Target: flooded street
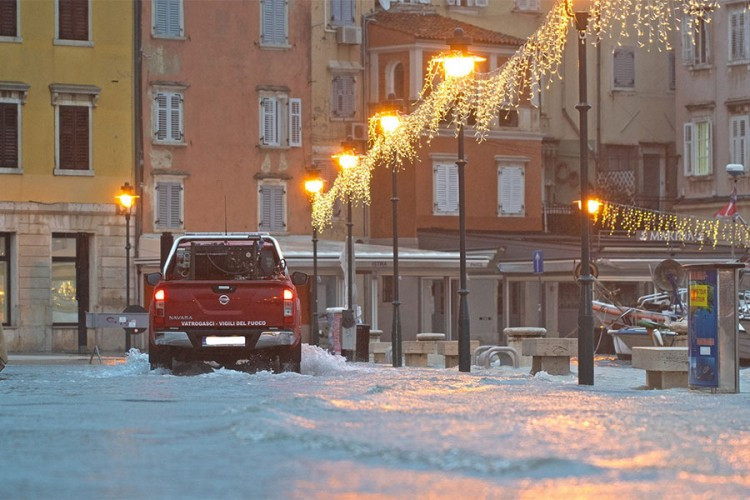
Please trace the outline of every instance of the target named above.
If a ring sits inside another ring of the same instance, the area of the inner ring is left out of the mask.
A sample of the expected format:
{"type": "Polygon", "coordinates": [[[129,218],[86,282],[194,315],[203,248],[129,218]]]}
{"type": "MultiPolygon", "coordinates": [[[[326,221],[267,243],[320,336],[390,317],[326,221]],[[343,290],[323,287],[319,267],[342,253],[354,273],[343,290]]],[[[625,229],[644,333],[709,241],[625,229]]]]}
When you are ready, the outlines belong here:
{"type": "Polygon", "coordinates": [[[463,374],[455,370],[402,368],[348,363],[304,345],[302,374],[250,374],[223,370],[194,376],[176,376],[165,370],[150,371],[147,356],[133,351],[123,365],[9,365],[0,375],[0,483],[4,498],[323,498],[350,495],[381,495],[385,497],[491,498],[526,495],[563,496],[683,497],[736,498],[750,495],[750,370],[741,370],[741,394],[713,395],[681,389],[643,391],[644,372],[613,361],[597,362],[595,387],[577,386],[577,376],[528,375],[528,370],[500,367],[463,374]]]}

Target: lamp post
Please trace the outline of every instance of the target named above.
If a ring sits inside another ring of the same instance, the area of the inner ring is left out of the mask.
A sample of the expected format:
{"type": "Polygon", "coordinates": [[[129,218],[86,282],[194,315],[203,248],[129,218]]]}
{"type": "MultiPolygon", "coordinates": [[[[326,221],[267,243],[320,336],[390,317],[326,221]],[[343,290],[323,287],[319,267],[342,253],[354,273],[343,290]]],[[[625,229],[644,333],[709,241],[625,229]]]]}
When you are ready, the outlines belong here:
{"type": "MultiPolygon", "coordinates": [[[[398,232],[398,201],[397,176],[398,170],[396,162],[392,166],[392,198],[393,250],[393,298],[392,302],[393,308],[392,331],[392,359],[393,367],[402,367],[402,344],[401,331],[400,308],[399,281],[400,277],[399,273],[398,232]]],[[[400,125],[400,119],[397,113],[392,110],[381,115],[379,119],[381,128],[384,134],[392,134],[400,125]]]]}
{"type": "MultiPolygon", "coordinates": [[[[316,346],[319,345],[318,305],[317,292],[318,281],[317,252],[318,232],[314,223],[312,229],[313,259],[313,279],[310,294],[311,292],[311,344],[316,346]]],[[[305,182],[305,189],[313,201],[323,187],[323,182],[319,175],[318,169],[312,169],[310,173],[311,175],[305,182]]]]}
{"type": "MultiPolygon", "coordinates": [[[[589,211],[583,208],[580,212],[581,238],[581,272],[578,280],[580,284],[581,294],[579,304],[578,327],[578,361],[579,365],[578,380],[579,385],[594,385],[594,328],[592,294],[594,278],[591,273],[590,256],[590,241],[591,233],[589,211]]],[[[579,139],[580,159],[580,194],[582,202],[587,203],[590,197],[588,182],[588,130],[587,113],[591,106],[587,102],[586,31],[588,25],[589,15],[588,10],[582,8],[587,1],[577,0],[573,2],[573,15],[577,32],[578,58],[579,102],[575,107],[579,112],[579,119],[580,135],[579,139]]]]}
{"type": "MultiPolygon", "coordinates": [[[[116,197],[118,203],[120,213],[124,214],[126,225],[126,243],[125,247],[126,253],[125,269],[126,275],[126,284],[125,288],[126,294],[126,310],[130,304],[130,251],[131,247],[130,240],[130,220],[132,212],[132,208],[135,203],[137,197],[134,193],[133,186],[126,182],[120,189],[120,193],[116,197]]],[[[126,329],[125,336],[125,348],[127,352],[130,348],[130,335],[126,329]]]]}
{"type": "MultiPolygon", "coordinates": [[[[459,372],[470,372],[470,325],[468,307],[468,297],[466,263],[465,195],[464,180],[464,168],[466,164],[464,156],[464,138],[463,123],[458,123],[458,158],[456,162],[458,177],[459,236],[460,244],[460,280],[459,289],[458,344],[459,372]]],[[[471,38],[464,35],[462,28],[456,28],[453,37],[448,40],[451,54],[442,59],[446,79],[461,78],[467,77],[473,73],[475,63],[484,59],[470,54],[467,49],[472,42],[471,38]]]]}
{"type": "MultiPolygon", "coordinates": [[[[353,244],[352,229],[353,225],[352,216],[352,207],[351,196],[347,192],[347,242],[346,240],[347,250],[347,308],[353,318],[354,311],[353,306],[353,244]]],[[[348,169],[356,167],[358,159],[354,148],[347,143],[341,143],[345,150],[340,154],[336,156],[339,164],[342,169],[348,169]]]]}

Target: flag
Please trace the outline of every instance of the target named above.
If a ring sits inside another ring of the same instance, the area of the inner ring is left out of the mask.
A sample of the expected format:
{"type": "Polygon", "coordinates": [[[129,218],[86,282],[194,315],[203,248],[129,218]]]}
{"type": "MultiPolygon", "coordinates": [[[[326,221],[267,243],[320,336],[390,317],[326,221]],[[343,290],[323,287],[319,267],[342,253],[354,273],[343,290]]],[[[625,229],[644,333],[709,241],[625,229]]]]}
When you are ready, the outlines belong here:
{"type": "Polygon", "coordinates": [[[732,217],[737,214],[737,201],[736,186],[732,192],[729,200],[725,206],[720,210],[714,214],[714,217],[732,217]]]}

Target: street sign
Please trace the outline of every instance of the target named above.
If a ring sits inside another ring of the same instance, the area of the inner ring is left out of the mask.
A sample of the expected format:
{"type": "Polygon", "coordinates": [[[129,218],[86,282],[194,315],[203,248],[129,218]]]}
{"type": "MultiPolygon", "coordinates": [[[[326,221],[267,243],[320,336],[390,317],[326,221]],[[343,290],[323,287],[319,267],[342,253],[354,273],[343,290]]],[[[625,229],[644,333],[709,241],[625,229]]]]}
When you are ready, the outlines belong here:
{"type": "Polygon", "coordinates": [[[542,250],[533,250],[533,270],[534,274],[543,274],[543,254],[542,250]]]}

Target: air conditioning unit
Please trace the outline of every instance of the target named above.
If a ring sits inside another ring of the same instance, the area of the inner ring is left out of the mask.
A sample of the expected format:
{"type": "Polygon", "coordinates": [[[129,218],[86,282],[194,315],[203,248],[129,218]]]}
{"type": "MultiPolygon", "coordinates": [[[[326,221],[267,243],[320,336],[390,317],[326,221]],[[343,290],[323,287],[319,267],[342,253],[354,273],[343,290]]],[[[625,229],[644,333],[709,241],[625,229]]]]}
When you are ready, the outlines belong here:
{"type": "Polygon", "coordinates": [[[357,26],[339,26],[336,31],[336,38],[338,43],[343,44],[362,44],[362,31],[361,27],[357,26]]]}
{"type": "Polygon", "coordinates": [[[347,136],[356,141],[367,141],[368,137],[368,127],[367,123],[357,122],[349,123],[347,134],[347,136]]]}

